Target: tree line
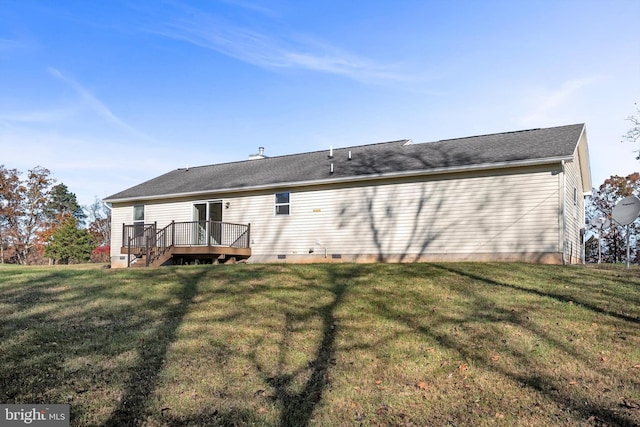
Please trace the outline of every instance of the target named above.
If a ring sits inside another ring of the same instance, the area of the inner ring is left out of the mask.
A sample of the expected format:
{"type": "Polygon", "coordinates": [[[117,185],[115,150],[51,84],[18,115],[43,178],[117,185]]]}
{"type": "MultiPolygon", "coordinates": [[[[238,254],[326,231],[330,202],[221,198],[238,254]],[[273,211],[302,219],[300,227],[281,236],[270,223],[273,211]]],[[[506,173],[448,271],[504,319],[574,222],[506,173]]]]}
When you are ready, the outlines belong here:
{"type": "MultiPolygon", "coordinates": [[[[587,262],[598,262],[600,255],[602,262],[613,263],[626,261],[626,249],[627,231],[629,234],[630,262],[640,263],[640,252],[637,247],[639,230],[636,220],[626,228],[615,223],[612,218],[612,211],[616,204],[625,197],[630,196],[640,197],[640,173],[635,172],[626,176],[613,175],[604,181],[599,188],[593,190],[587,204],[586,215],[586,229],[592,233],[585,243],[585,256],[587,262]],[[608,219],[608,227],[599,228],[591,223],[594,218],[608,219]]],[[[640,109],[636,103],[636,115],[629,115],[626,120],[631,123],[631,127],[622,137],[622,142],[630,143],[637,145],[640,140],[640,109]]],[[[640,161],[640,150],[636,150],[637,157],[640,161]]]]}
{"type": "MultiPolygon", "coordinates": [[[[585,254],[587,262],[598,262],[599,258],[598,244],[600,246],[600,254],[602,262],[611,263],[626,262],[626,251],[627,227],[621,226],[615,223],[612,218],[613,209],[619,201],[628,196],[640,196],[640,173],[636,172],[623,177],[615,175],[607,179],[598,188],[594,188],[587,204],[586,217],[586,229],[591,232],[585,243],[585,254]],[[600,229],[592,223],[593,218],[600,218],[607,219],[608,226],[600,229]]],[[[640,252],[637,248],[639,227],[636,220],[628,226],[630,253],[630,262],[635,263],[640,263],[640,252]]]]}
{"type": "Polygon", "coordinates": [[[63,183],[57,183],[49,170],[38,165],[26,173],[0,165],[0,263],[29,264],[95,262],[109,262],[110,226],[110,210],[96,199],[94,203],[87,207],[80,206],[74,193],[63,183]]]}

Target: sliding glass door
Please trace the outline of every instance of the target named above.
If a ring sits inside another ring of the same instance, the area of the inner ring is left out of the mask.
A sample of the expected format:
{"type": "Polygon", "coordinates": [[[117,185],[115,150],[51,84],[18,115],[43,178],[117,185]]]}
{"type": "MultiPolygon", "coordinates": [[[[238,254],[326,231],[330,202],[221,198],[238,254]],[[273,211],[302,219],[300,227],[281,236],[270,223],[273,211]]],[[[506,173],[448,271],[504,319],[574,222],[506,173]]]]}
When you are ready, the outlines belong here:
{"type": "Polygon", "coordinates": [[[194,204],[194,216],[193,245],[221,245],[222,234],[222,201],[213,201],[208,202],[198,203],[194,204]]]}

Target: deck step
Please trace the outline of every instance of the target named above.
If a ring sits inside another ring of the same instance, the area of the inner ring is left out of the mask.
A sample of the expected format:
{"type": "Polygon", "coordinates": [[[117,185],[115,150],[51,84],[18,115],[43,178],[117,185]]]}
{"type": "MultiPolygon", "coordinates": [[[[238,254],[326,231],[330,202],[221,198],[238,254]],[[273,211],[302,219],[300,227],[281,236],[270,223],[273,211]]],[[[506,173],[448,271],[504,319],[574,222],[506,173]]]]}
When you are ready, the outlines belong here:
{"type": "Polygon", "coordinates": [[[157,267],[162,265],[170,259],[172,258],[174,249],[172,248],[154,260],[150,265],[150,266],[157,267]]]}

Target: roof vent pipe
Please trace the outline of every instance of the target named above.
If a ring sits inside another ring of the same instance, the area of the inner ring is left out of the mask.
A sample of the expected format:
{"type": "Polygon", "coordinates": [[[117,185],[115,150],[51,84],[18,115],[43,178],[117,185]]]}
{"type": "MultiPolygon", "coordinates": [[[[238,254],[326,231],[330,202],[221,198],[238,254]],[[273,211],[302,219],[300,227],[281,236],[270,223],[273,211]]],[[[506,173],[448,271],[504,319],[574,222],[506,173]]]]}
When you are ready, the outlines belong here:
{"type": "Polygon", "coordinates": [[[332,162],[330,165],[330,173],[333,174],[334,172],[334,165],[332,162]]]}
{"type": "Polygon", "coordinates": [[[334,146],[330,145],[329,154],[329,158],[333,158],[333,147],[334,146]]]}
{"type": "Polygon", "coordinates": [[[259,146],[261,147],[258,147],[258,153],[256,154],[250,154],[249,157],[250,160],[260,159],[264,159],[268,157],[264,153],[265,149],[263,146],[259,146]]]}
{"type": "Polygon", "coordinates": [[[352,153],[350,149],[348,152],[348,160],[352,160],[352,153]]]}

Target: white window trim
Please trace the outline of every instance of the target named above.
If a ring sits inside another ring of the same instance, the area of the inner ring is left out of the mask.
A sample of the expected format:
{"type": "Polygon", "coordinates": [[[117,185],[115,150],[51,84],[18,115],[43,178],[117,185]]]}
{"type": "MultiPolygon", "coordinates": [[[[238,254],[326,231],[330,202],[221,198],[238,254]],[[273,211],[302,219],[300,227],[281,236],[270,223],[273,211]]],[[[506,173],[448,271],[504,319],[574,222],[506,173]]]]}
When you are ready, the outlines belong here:
{"type": "Polygon", "coordinates": [[[288,191],[281,191],[283,192],[274,193],[274,206],[273,215],[279,217],[286,217],[291,216],[292,210],[292,193],[288,191]],[[279,194],[288,194],[288,199],[289,199],[288,203],[278,203],[277,200],[277,195],[279,194]],[[282,213],[280,214],[277,213],[277,207],[279,206],[288,206],[289,210],[287,214],[282,213]]]}
{"type": "Polygon", "coordinates": [[[133,223],[144,223],[145,221],[146,212],[146,208],[144,204],[134,204],[132,208],[132,217],[133,223]],[[136,219],[136,207],[138,207],[141,206],[142,208],[142,219],[136,219]]]}

